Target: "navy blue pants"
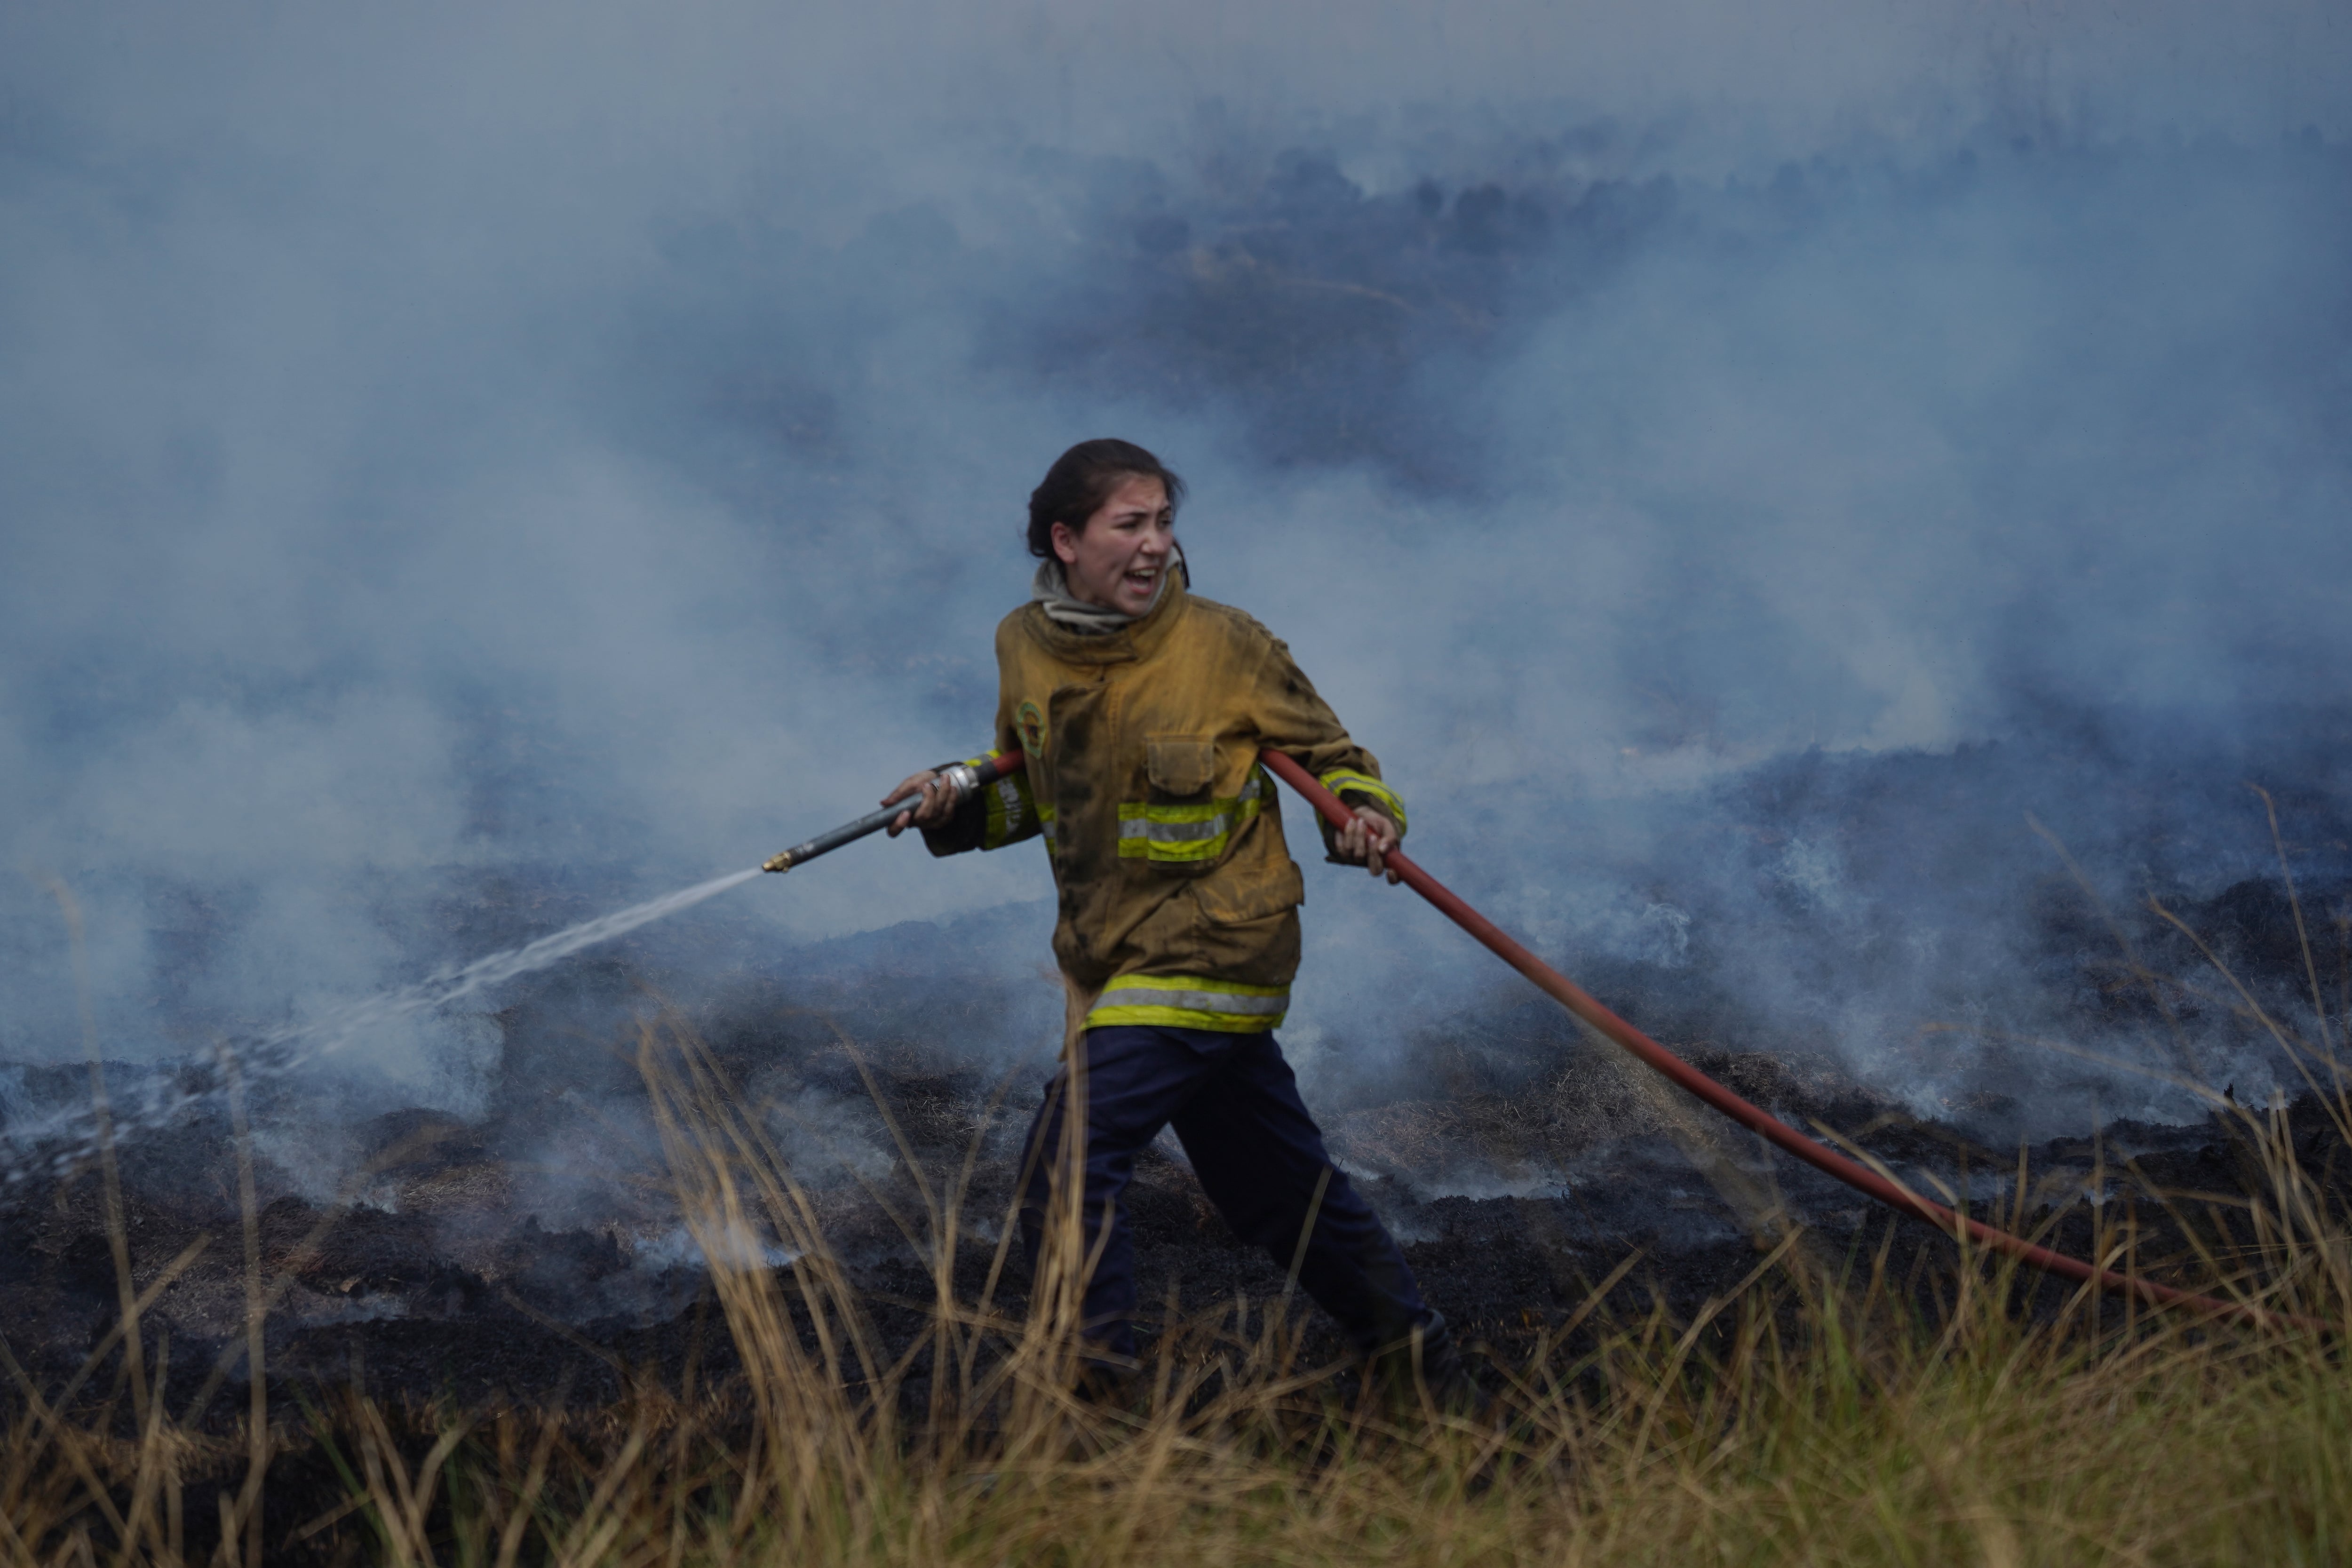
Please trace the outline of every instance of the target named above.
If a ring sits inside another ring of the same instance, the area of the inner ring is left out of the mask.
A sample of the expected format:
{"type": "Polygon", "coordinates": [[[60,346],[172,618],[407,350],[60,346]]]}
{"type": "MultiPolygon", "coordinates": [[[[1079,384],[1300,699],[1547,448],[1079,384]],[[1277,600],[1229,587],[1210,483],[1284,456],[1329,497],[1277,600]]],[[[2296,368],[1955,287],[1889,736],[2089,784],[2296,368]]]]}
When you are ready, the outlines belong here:
{"type": "MultiPolygon", "coordinates": [[[[1088,1029],[1082,1037],[1087,1068],[1083,1203],[1088,1248],[1096,1246],[1108,1204],[1110,1229],[1083,1301],[1088,1339],[1111,1357],[1132,1360],[1137,1350],[1131,1320],[1137,1300],[1132,1240],[1123,1197],[1138,1152],[1171,1124],[1202,1186],[1239,1238],[1261,1247],[1286,1274],[1297,1258],[1299,1283],[1367,1354],[1437,1323],[1396,1244],[1343,1173],[1333,1167],[1274,1037],[1140,1025],[1088,1029]],[[1314,1225],[1302,1256],[1299,1243],[1312,1210],[1314,1225]]],[[[1037,1264],[1045,1213],[1062,1152],[1067,1067],[1051,1078],[1026,1142],[1029,1175],[1019,1216],[1033,1271],[1037,1264]]]]}

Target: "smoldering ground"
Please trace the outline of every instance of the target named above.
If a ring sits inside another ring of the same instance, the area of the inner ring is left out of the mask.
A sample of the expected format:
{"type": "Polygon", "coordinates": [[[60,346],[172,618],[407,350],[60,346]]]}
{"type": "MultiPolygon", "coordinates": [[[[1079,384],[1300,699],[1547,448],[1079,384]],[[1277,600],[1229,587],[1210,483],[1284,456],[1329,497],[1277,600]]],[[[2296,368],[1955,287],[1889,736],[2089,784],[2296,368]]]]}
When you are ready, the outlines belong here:
{"type": "MultiPolygon", "coordinates": [[[[1966,5],[1792,12],[1783,32],[1715,11],[1498,15],[1474,30],[1430,11],[1186,19],[871,10],[837,17],[420,9],[370,20],[27,9],[6,19],[0,479],[9,548],[1,707],[10,860],[61,877],[85,907],[98,1039],[124,1069],[205,1074],[212,1048],[732,866],[859,811],[909,766],[972,750],[992,708],[988,628],[1025,590],[1019,501],[1067,440],[1115,429],[1159,448],[1195,484],[1182,531],[1200,586],[1274,626],[1402,787],[1427,864],[1677,1044],[1811,1059],[1872,1105],[2030,1137],[2198,1113],[2158,1081],[2018,1045],[2042,1036],[2168,1066],[2170,1026],[2119,973],[2100,900],[2168,973],[2200,962],[2137,908],[2150,891],[2199,915],[2292,1011],[2275,855],[2249,777],[2273,788],[2326,963],[2343,895],[2347,287],[2346,33],[2326,10],[2243,6],[2135,20],[1966,5]]],[[[1030,851],[934,864],[904,844],[866,847],[456,1015],[380,1033],[260,1098],[280,1196],[320,1205],[385,1144],[384,1116],[494,1128],[536,1185],[491,1207],[560,1227],[648,1224],[593,1167],[634,1158],[622,1021],[659,994],[750,1050],[766,1093],[887,1163],[855,1089],[809,1067],[849,1036],[913,1050],[962,1106],[1049,1041],[1043,863],[1030,851]]],[[[1340,1117],[1584,1084],[1577,1045],[1404,896],[1317,869],[1291,1043],[1317,1101],[1340,1117]]],[[[0,896],[10,1112],[57,1100],[83,1047],[62,922],[30,879],[0,896]]],[[[1530,1134],[1510,1153],[1433,1109],[1411,1170],[1434,1194],[1560,1187],[1591,1138],[1530,1134]]],[[[2212,1004],[2173,1008],[2211,1076],[2259,1095],[2284,1071],[2260,1037],[2212,1004]]]]}

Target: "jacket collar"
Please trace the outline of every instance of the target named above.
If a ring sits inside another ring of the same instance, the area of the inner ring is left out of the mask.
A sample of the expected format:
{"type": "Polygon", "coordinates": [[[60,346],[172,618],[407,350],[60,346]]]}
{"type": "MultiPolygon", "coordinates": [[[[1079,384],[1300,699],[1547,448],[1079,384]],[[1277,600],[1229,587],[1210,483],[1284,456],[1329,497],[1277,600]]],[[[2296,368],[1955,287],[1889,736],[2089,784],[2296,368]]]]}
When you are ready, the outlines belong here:
{"type": "Polygon", "coordinates": [[[1038,644],[1065,663],[1108,665],[1150,658],[1166,639],[1174,625],[1184,615],[1189,595],[1187,571],[1171,573],[1153,608],[1121,629],[1106,633],[1083,633],[1056,623],[1046,615],[1042,605],[1033,600],[1021,613],[1023,626],[1038,644]]]}

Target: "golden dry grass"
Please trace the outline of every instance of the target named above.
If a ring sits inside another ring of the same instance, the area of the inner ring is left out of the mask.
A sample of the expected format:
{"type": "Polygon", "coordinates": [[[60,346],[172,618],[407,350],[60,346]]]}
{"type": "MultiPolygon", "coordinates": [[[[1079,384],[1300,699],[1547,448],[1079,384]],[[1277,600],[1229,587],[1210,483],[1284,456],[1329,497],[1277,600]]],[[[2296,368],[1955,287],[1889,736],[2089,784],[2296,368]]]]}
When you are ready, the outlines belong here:
{"type": "MultiPolygon", "coordinates": [[[[617,1407],[587,1415],[388,1407],[353,1394],[226,1438],[178,1430],[154,1390],[165,1368],[113,1363],[118,1406],[66,1418],[28,1383],[0,1466],[0,1563],[336,1561],[459,1564],[1497,1563],[2326,1563],[2352,1558],[2352,1406],[2336,1348],[2305,1331],[2216,1327],[2175,1315],[2020,1321],[2003,1265],[1964,1258],[1942,1310],[1926,1317],[1888,1280],[1884,1252],[1829,1279],[1785,1244],[1699,1321],[1617,1321],[1549,1341],[1513,1372],[1495,1416],[1473,1421],[1395,1403],[1341,1403],[1323,1368],[1296,1366],[1284,1313],[1261,1303],[1249,1333],[1199,1323],[1166,1334],[1133,1408],[1103,1409],[1072,1399],[1079,1216],[1064,1212],[1035,1310],[1013,1321],[982,1299],[936,1310],[928,1342],[929,1394],[911,1399],[810,1205],[761,1126],[694,1041],[646,1036],[640,1054],[683,1209],[711,1259],[716,1297],[745,1372],[722,1388],[637,1386],[617,1407]],[[341,1475],[341,1503],[299,1519],[270,1506],[272,1462],[296,1447],[327,1455],[341,1475]],[[197,1528],[184,1515],[187,1477],[243,1460],[247,1475],[197,1528]],[[790,1270],[740,1266],[743,1235],[771,1236],[803,1254],[790,1270]]],[[[2346,1302],[2344,1231],[2275,1119],[2248,1115],[2247,1131],[2271,1163],[2253,1245],[2227,1261],[2227,1287],[2340,1321],[2346,1302]]],[[[966,1171],[920,1183],[925,1213],[901,1215],[949,1288],[966,1171]]],[[[268,1295],[253,1262],[256,1319],[268,1295]]]]}

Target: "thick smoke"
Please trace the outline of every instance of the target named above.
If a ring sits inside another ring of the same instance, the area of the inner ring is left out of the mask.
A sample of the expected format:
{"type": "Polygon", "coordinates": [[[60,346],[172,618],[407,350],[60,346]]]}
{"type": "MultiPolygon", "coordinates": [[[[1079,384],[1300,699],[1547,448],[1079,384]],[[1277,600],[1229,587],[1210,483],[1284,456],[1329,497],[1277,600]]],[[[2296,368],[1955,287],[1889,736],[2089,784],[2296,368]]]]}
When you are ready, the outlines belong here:
{"type": "MultiPolygon", "coordinates": [[[[1578,973],[1616,978],[1657,1023],[1832,1049],[1924,1101],[2049,1070],[1966,1036],[1921,1047],[1923,1021],[2033,1033],[2064,1012],[2045,974],[2062,864],[2023,820],[2035,812],[2110,898],[2205,897],[2263,868],[2269,843],[2245,776],[2289,786],[2291,829],[2316,851],[2343,819],[2342,709],[2352,402],[2352,32],[2326,6],[1860,5],[1748,8],[1191,7],[1181,20],[1090,7],[409,7],[375,15],[100,5],[1,18],[0,507],[0,742],[10,863],[63,878],[86,908],[100,1035],[118,1058],[193,1054],[612,905],[751,863],[982,737],[993,698],[988,630],[1025,591],[1019,503],[1068,440],[1116,431],[1157,447],[1195,483],[1182,531],[1201,587],[1274,626],[1408,794],[1427,860],[1578,973]]],[[[666,984],[721,989],[796,943],[1002,909],[876,948],[998,978],[1011,1002],[945,1015],[957,1048],[995,1060],[1042,1028],[1045,865],[1030,851],[935,864],[902,843],[750,888],[667,939],[666,984]]],[[[1497,994],[1483,960],[1418,909],[1318,871],[1293,1042],[1326,1075],[1400,1060],[1497,994]]],[[[60,1060],[81,1049],[62,923],[37,881],[0,893],[0,1058],[60,1060]]],[[[480,1021],[448,1017],[368,1044],[394,1098],[477,1110],[488,1090],[480,1021]]]]}

